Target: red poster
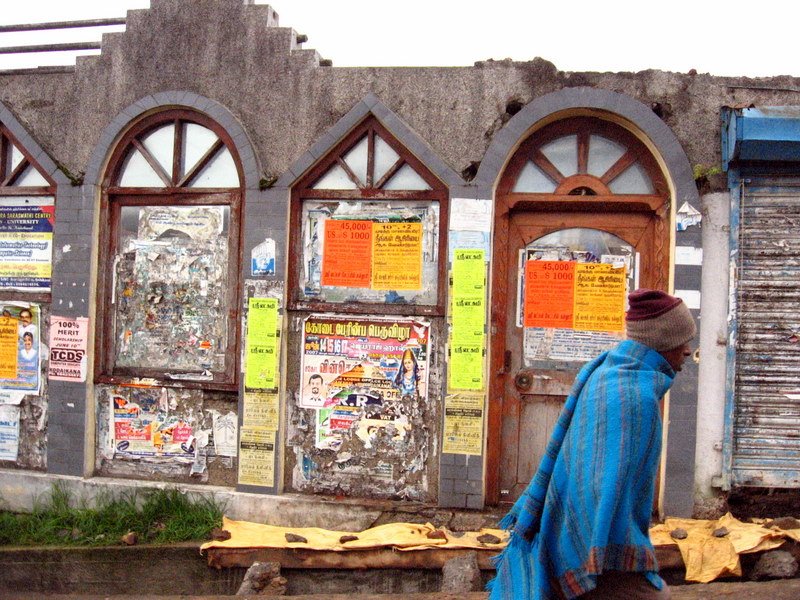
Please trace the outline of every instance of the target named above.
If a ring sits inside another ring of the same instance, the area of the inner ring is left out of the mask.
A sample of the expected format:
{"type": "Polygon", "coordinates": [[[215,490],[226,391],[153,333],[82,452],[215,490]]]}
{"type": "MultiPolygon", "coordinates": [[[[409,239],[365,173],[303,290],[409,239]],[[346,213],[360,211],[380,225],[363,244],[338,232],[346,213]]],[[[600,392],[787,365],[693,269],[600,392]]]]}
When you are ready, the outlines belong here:
{"type": "Polygon", "coordinates": [[[372,236],[372,221],[338,220],[326,220],[324,230],[324,243],[321,278],[321,285],[326,286],[350,287],[359,288],[370,288],[371,282],[372,236]]]}
{"type": "Polygon", "coordinates": [[[565,328],[573,328],[573,312],[575,262],[559,261],[540,261],[530,260],[525,263],[524,314],[523,323],[525,327],[565,328]]]}

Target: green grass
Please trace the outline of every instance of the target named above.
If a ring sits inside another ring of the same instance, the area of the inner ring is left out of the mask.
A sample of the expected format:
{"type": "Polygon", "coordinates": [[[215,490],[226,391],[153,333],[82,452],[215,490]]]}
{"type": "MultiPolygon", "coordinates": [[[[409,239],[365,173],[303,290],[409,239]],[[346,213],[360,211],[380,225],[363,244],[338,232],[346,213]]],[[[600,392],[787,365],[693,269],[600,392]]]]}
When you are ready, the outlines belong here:
{"type": "Polygon", "coordinates": [[[70,494],[63,486],[54,485],[50,494],[43,502],[38,502],[31,513],[22,514],[0,511],[0,546],[88,546],[119,545],[123,535],[134,531],[137,535],[139,544],[145,543],[162,544],[210,539],[211,529],[221,526],[223,510],[213,499],[201,498],[191,500],[177,489],[167,489],[127,493],[118,496],[104,495],[98,498],[92,508],[81,502],[76,507],[70,494]]]}

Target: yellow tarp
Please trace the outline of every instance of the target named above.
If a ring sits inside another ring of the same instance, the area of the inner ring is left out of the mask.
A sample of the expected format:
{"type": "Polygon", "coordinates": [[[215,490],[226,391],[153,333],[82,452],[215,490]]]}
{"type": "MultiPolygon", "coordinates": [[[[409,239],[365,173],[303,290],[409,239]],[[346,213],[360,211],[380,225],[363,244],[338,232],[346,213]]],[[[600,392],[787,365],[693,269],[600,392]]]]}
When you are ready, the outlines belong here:
{"type": "MultiPolygon", "coordinates": [[[[677,544],[685,564],[687,581],[706,582],[728,575],[741,576],[740,554],[757,552],[776,548],[784,542],[788,531],[768,529],[757,523],[745,523],[736,519],[729,513],[717,520],[701,520],[669,518],[662,524],[651,528],[650,537],[653,545],[662,545],[677,544]],[[682,540],[674,540],[669,533],[678,528],[686,530],[688,536],[682,540]],[[714,537],[713,532],[722,527],[726,527],[729,533],[723,537],[714,537]]],[[[790,530],[794,533],[800,533],[800,530],[790,530]]]]}
{"type": "Polygon", "coordinates": [[[446,539],[428,538],[437,529],[430,524],[393,523],[372,528],[359,532],[334,531],[317,528],[293,528],[260,524],[233,520],[223,517],[223,529],[232,534],[228,540],[207,542],[201,546],[201,552],[211,548],[301,548],[315,550],[338,551],[373,549],[387,547],[402,550],[413,550],[429,548],[453,548],[502,549],[506,542],[508,533],[501,530],[483,529],[479,532],[453,533],[442,529],[437,535],[444,534],[446,539]],[[481,543],[477,538],[485,534],[490,534],[500,539],[499,543],[493,544],[481,543]],[[307,542],[287,542],[286,533],[305,538],[307,542]],[[357,539],[341,543],[340,539],[345,536],[353,536],[357,539]]]}
{"type": "MultiPolygon", "coordinates": [[[[201,551],[213,548],[298,548],[327,551],[362,550],[384,548],[408,551],[432,548],[455,549],[480,549],[501,550],[507,542],[508,532],[495,529],[482,529],[476,532],[453,532],[436,528],[430,524],[393,523],[372,528],[359,532],[334,531],[317,528],[292,528],[237,521],[223,517],[223,529],[232,534],[228,540],[207,542],[201,546],[201,551]],[[306,542],[288,542],[285,534],[291,534],[305,538],[306,542]],[[499,539],[498,543],[481,542],[478,538],[487,534],[499,539]],[[352,536],[358,539],[342,542],[343,536],[352,536]]],[[[744,523],[727,514],[718,520],[703,520],[668,518],[665,522],[650,529],[651,542],[656,546],[677,545],[684,561],[687,581],[708,582],[727,575],[741,576],[740,554],[764,551],[779,547],[787,537],[800,541],[800,529],[784,530],[763,527],[761,523],[744,523]],[[684,540],[674,540],[669,533],[678,528],[685,529],[688,535],[684,540]],[[728,534],[723,537],[714,537],[713,532],[722,527],[727,528],[728,534]]]]}

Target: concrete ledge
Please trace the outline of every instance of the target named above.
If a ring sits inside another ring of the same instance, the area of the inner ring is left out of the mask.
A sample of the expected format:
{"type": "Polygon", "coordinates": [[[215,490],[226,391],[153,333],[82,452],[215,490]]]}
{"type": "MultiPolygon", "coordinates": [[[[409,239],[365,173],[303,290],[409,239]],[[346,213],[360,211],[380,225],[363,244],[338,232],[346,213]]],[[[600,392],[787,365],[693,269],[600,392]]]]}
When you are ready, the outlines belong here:
{"type": "Polygon", "coordinates": [[[362,500],[357,504],[349,501],[333,500],[311,496],[289,495],[275,496],[238,492],[226,487],[141,481],[98,477],[86,479],[80,477],[39,473],[6,469],[1,469],[0,474],[0,495],[2,499],[1,508],[17,512],[31,512],[36,503],[46,500],[55,484],[62,485],[74,498],[76,502],[84,502],[91,507],[102,494],[121,494],[160,489],[177,489],[190,496],[210,498],[225,507],[225,515],[232,519],[293,527],[316,527],[339,530],[358,531],[371,527],[393,503],[385,502],[366,503],[362,500]]]}

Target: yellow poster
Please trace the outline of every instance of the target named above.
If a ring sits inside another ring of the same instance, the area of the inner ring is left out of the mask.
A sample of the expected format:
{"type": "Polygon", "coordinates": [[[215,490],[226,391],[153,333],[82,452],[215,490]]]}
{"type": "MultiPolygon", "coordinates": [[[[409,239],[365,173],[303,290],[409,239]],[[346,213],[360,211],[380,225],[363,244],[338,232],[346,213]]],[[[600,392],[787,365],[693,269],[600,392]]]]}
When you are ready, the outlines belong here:
{"type": "Polygon", "coordinates": [[[443,440],[443,452],[447,453],[473,455],[477,456],[482,454],[483,444],[483,428],[484,398],[482,394],[456,394],[445,396],[445,416],[443,440]]]}
{"type": "Polygon", "coordinates": [[[243,405],[244,409],[243,416],[243,427],[248,428],[256,427],[271,430],[277,430],[279,427],[279,398],[278,394],[274,392],[252,391],[245,391],[243,405]]]}
{"type": "Polygon", "coordinates": [[[278,348],[277,344],[278,304],[277,298],[249,298],[246,352],[245,386],[249,388],[262,389],[273,389],[277,387],[277,360],[278,348]]]}
{"type": "Polygon", "coordinates": [[[625,266],[617,268],[610,264],[592,263],[576,263],[575,268],[574,307],[574,321],[573,328],[577,330],[617,332],[624,331],[625,325],[624,318],[626,287],[626,277],[625,266]]]}
{"type": "Polygon", "coordinates": [[[0,317],[0,379],[16,379],[18,374],[18,362],[17,364],[19,346],[18,321],[11,317],[0,317]]]}
{"type": "Polygon", "coordinates": [[[451,311],[451,320],[449,376],[449,389],[479,390],[483,389],[483,354],[485,338],[486,310],[485,285],[485,263],[483,250],[467,249],[455,249],[453,256],[453,287],[451,311]]]}
{"type": "Polygon", "coordinates": [[[240,434],[239,453],[239,467],[238,480],[239,484],[269,487],[275,487],[274,467],[275,461],[275,444],[276,432],[272,430],[251,427],[249,428],[243,427],[240,434]]]}
{"type": "Polygon", "coordinates": [[[372,289],[379,290],[417,290],[422,288],[422,224],[418,222],[414,223],[393,223],[373,223],[372,250],[372,289]]]}
{"type": "Polygon", "coordinates": [[[457,296],[474,296],[483,297],[485,289],[485,251],[474,249],[455,249],[453,256],[453,293],[457,296]]]}
{"type": "Polygon", "coordinates": [[[451,343],[448,373],[449,373],[449,383],[448,388],[452,390],[483,390],[483,345],[451,343]]]}

